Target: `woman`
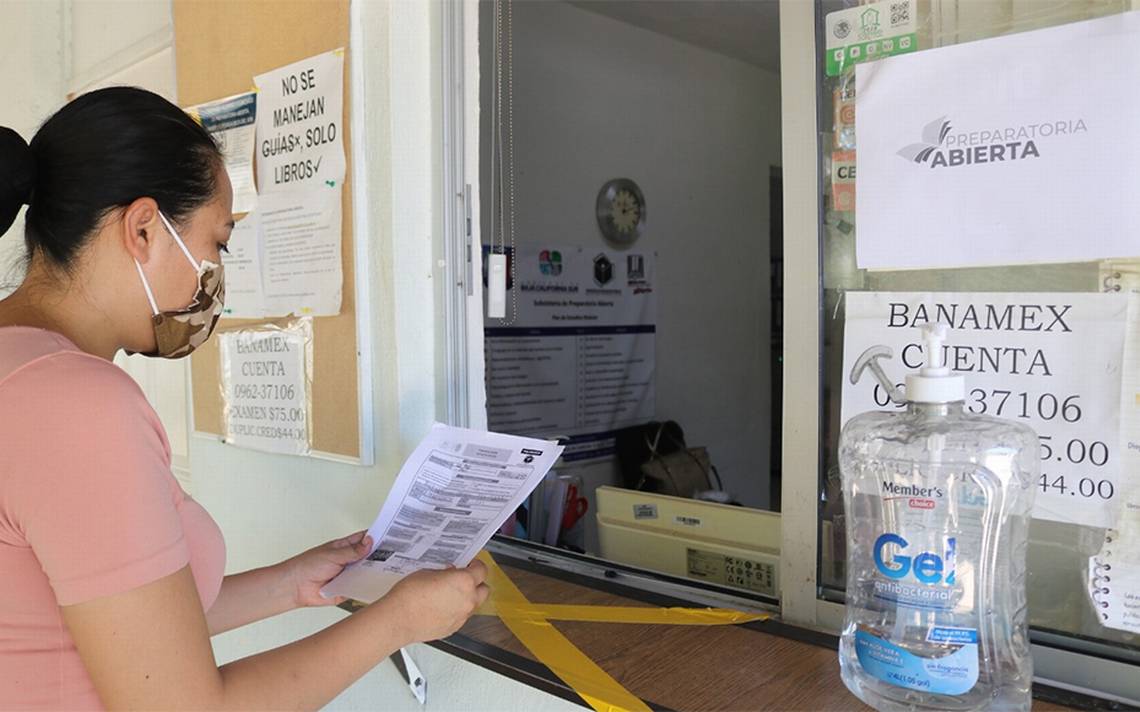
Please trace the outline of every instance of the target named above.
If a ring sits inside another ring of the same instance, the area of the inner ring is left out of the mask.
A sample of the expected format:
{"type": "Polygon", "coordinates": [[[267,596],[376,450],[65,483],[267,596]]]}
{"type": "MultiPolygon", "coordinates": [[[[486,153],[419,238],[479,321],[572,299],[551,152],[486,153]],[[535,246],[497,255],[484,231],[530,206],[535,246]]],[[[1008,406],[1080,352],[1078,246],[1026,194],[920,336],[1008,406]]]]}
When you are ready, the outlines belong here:
{"type": "Polygon", "coordinates": [[[221,311],[225,285],[219,259],[231,232],[231,189],[218,149],[205,131],[170,102],[140,89],[114,88],[89,93],[70,102],[44,124],[29,145],[10,129],[0,129],[0,235],[10,226],[21,206],[26,203],[27,274],[21,286],[0,304],[0,708],[41,709],[145,708],[319,708],[399,647],[448,635],[457,630],[487,596],[484,566],[413,574],[373,605],[303,640],[217,667],[209,636],[298,607],[336,604],[319,596],[320,587],[371,548],[363,532],[317,547],[277,565],[224,577],[224,544],[210,515],[184,493],[171,474],[169,445],[161,424],[134,382],[110,362],[120,349],[161,357],[183,357],[207,339],[221,311]]]}

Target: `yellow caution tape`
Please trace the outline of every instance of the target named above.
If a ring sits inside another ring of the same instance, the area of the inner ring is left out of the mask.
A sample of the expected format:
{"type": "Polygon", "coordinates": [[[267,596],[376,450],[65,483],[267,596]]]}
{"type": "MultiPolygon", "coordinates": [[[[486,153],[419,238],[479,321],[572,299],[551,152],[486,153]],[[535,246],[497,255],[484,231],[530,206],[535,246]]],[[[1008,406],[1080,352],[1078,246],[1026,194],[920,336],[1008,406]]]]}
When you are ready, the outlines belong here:
{"type": "Polygon", "coordinates": [[[508,608],[530,605],[526,598],[486,552],[481,552],[480,557],[490,570],[487,581],[497,600],[507,604],[500,618],[516,637],[544,664],[556,675],[564,681],[592,707],[600,712],[615,712],[619,710],[647,712],[651,709],[639,698],[628,691],[574,645],[560,632],[545,620],[514,615],[508,608]]]}
{"type": "Polygon", "coordinates": [[[714,609],[635,607],[598,605],[540,604],[512,605],[491,598],[476,612],[481,615],[501,615],[508,613],[516,617],[564,621],[622,623],[678,625],[732,625],[767,619],[767,615],[746,613],[729,609],[714,609]]]}
{"type": "Polygon", "coordinates": [[[488,585],[493,593],[478,613],[486,615],[497,615],[526,648],[543,664],[568,685],[594,709],[600,712],[648,712],[650,708],[638,697],[626,689],[572,643],[551,624],[549,620],[690,625],[725,625],[765,619],[766,615],[745,613],[723,609],[699,609],[549,604],[532,604],[485,550],[478,556],[488,568],[488,585]]]}

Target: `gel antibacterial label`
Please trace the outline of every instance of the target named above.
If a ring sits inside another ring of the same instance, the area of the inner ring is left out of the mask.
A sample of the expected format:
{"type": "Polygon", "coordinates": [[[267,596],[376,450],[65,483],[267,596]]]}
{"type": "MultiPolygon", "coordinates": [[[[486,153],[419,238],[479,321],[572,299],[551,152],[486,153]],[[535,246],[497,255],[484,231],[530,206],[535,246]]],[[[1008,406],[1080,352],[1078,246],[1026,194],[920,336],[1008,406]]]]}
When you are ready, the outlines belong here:
{"type": "MultiPolygon", "coordinates": [[[[977,632],[974,628],[934,626],[926,637],[926,642],[947,645],[950,654],[932,658],[920,657],[892,643],[864,631],[856,632],[855,649],[859,662],[868,673],[883,681],[911,689],[950,695],[964,694],[973,687],[978,678],[977,632]]],[[[875,598],[911,608],[949,611],[955,606],[958,591],[955,585],[957,537],[947,537],[942,551],[924,551],[914,546],[901,534],[886,531],[877,538],[873,547],[873,558],[876,571],[887,580],[877,579],[873,585],[875,598]]],[[[884,482],[884,491],[898,490],[900,495],[944,496],[940,489],[899,486],[888,487],[884,482]],[[931,490],[918,493],[915,489],[931,490]]]]}
{"type": "Polygon", "coordinates": [[[956,549],[956,539],[952,537],[946,539],[945,558],[933,552],[922,552],[913,557],[900,553],[909,546],[909,542],[898,534],[886,533],[876,539],[874,550],[874,560],[876,567],[883,575],[893,579],[902,579],[911,574],[921,583],[933,585],[943,582],[951,586],[954,582],[954,565],[956,549]],[[892,546],[897,547],[893,556],[886,553],[892,546]]]}
{"type": "Polygon", "coordinates": [[[898,534],[887,532],[877,538],[873,548],[873,558],[876,570],[884,579],[876,579],[873,583],[873,596],[878,599],[918,609],[950,610],[955,606],[960,593],[955,585],[956,537],[947,538],[943,552],[939,553],[927,551],[914,552],[909,541],[898,534]]]}
{"type": "Polygon", "coordinates": [[[978,663],[976,631],[972,629],[942,629],[972,635],[975,642],[966,644],[948,655],[935,658],[921,658],[883,639],[861,630],[856,632],[855,648],[860,665],[869,673],[880,680],[906,688],[945,695],[961,695],[972,689],[978,680],[978,663]]]}

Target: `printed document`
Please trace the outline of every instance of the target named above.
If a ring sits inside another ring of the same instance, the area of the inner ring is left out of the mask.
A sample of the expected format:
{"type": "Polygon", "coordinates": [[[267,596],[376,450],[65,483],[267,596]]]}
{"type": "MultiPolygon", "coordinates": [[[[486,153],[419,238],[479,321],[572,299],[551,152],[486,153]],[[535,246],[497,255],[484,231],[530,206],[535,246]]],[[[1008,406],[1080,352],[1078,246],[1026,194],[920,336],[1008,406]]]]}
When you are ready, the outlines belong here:
{"type": "Polygon", "coordinates": [[[436,423],[402,468],[388,498],[368,532],[374,544],[371,553],[363,560],[349,566],[321,590],[326,597],[341,595],[369,603],[384,595],[398,580],[418,569],[439,569],[466,566],[546,475],[564,450],[551,441],[457,428],[436,423]]]}

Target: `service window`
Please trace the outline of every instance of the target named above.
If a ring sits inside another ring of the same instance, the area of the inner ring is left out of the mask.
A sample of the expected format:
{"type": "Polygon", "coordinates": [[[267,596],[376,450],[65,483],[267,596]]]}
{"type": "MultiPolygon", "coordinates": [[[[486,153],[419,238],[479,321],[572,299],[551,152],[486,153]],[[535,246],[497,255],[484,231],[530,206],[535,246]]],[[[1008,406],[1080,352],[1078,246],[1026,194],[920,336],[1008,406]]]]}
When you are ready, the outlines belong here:
{"type": "MultiPolygon", "coordinates": [[[[949,364],[966,375],[968,411],[1010,418],[1034,427],[1041,439],[1041,470],[1028,555],[1029,615],[1034,643],[1140,663],[1140,639],[1119,614],[1124,598],[1103,557],[1127,557],[1134,541],[1121,542],[1110,526],[1140,474],[1128,465],[1140,433],[1127,436],[1140,404],[1126,343],[1136,329],[1135,312],[1126,308],[1129,290],[1140,290],[1136,260],[1103,259],[1088,251],[1090,235],[1074,234],[1058,247],[1073,258],[1022,259],[971,266],[953,243],[934,253],[897,257],[877,251],[892,238],[867,234],[855,215],[864,196],[855,193],[861,141],[870,136],[857,112],[855,66],[883,55],[922,52],[1118,14],[1133,9],[1127,0],[1033,2],[902,2],[817,2],[818,103],[820,180],[821,374],[818,589],[822,601],[844,601],[845,519],[836,449],[844,420],[866,409],[895,407],[870,378],[855,388],[848,380],[852,352],[886,339],[886,327],[912,326],[930,320],[950,322],[962,339],[949,364]],[[1089,363],[1089,371],[1076,378],[1067,364],[1089,363]]],[[[1034,126],[970,128],[950,109],[930,115],[930,123],[899,139],[898,167],[934,171],[1000,168],[1016,160],[1028,160],[1089,128],[1081,112],[1063,104],[1034,126]]],[[[882,364],[898,382],[917,365],[917,329],[899,329],[893,357],[882,364]]],[[[860,214],[866,223],[886,198],[877,194],[860,214]]],[[[1034,57],[1026,55],[1024,77],[1035,78],[1034,57]]],[[[1136,142],[1131,128],[1119,127],[1121,141],[1136,142]]],[[[940,87],[914,86],[913,92],[941,92],[940,87]]],[[[1077,176],[1066,189],[1088,189],[1077,176]]],[[[916,233],[933,227],[918,221],[910,227],[916,233]]],[[[1049,91],[1047,86],[1025,87],[1027,94],[1049,91]]],[[[1127,204],[1135,183],[1119,196],[1127,204]]],[[[1117,86],[1122,95],[1135,87],[1117,86]]],[[[1099,216],[1084,217],[1092,226],[1099,216]]]]}

